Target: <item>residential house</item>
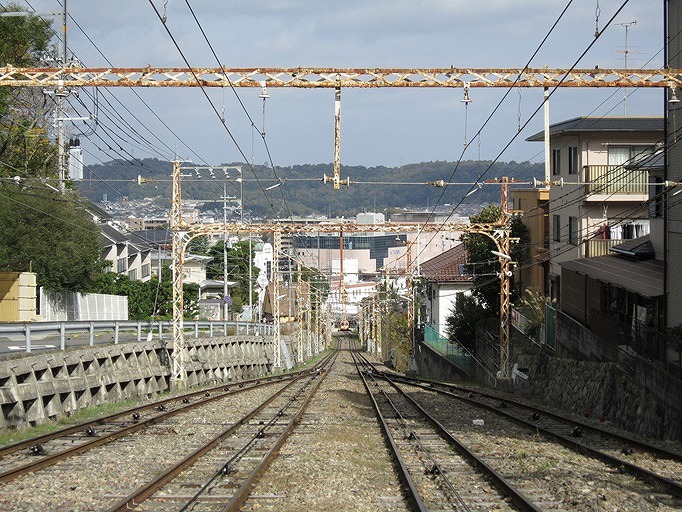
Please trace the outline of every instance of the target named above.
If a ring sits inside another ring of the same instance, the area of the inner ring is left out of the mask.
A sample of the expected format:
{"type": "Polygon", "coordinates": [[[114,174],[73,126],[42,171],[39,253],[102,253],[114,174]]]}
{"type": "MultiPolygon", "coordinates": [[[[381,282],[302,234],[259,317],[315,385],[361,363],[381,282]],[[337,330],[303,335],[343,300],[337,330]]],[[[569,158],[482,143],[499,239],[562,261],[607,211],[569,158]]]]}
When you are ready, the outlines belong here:
{"type": "Polygon", "coordinates": [[[134,240],[128,235],[118,230],[114,227],[108,224],[101,224],[102,234],[101,233],[102,244],[102,258],[111,263],[107,271],[127,275],[131,280],[148,281],[151,277],[151,257],[152,249],[145,241],[136,237],[134,240]]]}
{"type": "MultiPolygon", "coordinates": [[[[664,122],[662,117],[616,117],[606,118],[577,117],[550,126],[551,180],[558,184],[551,187],[549,200],[550,238],[549,291],[552,299],[560,299],[562,263],[580,258],[607,255],[611,247],[624,241],[646,235],[650,232],[648,209],[641,206],[649,199],[649,173],[645,170],[628,167],[654,153],[663,141],[664,122]]],[[[544,141],[544,131],[527,138],[530,141],[544,141]]]]}
{"type": "Polygon", "coordinates": [[[473,284],[472,278],[466,271],[467,253],[462,243],[426,261],[421,264],[421,274],[426,282],[426,309],[425,328],[431,329],[442,336],[446,335],[447,317],[451,314],[458,294],[470,294],[473,284]]]}

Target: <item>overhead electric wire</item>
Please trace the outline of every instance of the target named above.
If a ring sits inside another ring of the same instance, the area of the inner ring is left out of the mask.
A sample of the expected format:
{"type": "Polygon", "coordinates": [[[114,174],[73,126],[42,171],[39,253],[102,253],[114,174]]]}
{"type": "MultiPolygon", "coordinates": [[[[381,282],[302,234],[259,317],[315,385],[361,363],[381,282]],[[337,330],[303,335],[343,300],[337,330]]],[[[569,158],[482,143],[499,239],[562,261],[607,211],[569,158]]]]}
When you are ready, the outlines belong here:
{"type": "MultiPolygon", "coordinates": [[[[476,182],[480,182],[490,170],[500,157],[511,145],[524,129],[543,107],[544,103],[549,100],[559,87],[567,78],[569,73],[574,69],[587,53],[594,45],[604,32],[604,30],[610,26],[615,18],[630,0],[625,0],[604,26],[602,30],[592,40],[567,71],[565,75],[560,79],[558,84],[549,91],[547,96],[505,145],[490,163],[476,178],[476,182]]],[[[495,113],[514,88],[521,75],[521,72],[515,79],[514,83],[508,88],[503,96],[481,127],[466,145],[462,152],[448,181],[452,180],[457,170],[468,147],[490,121],[495,113]]],[[[540,45],[535,51],[523,69],[524,71],[529,68],[531,61],[537,54],[572,3],[571,0],[568,3],[543,39],[540,45]]],[[[454,212],[461,205],[463,201],[474,189],[475,184],[469,190],[460,200],[452,210],[454,212]]],[[[446,189],[444,189],[432,211],[432,215],[444,195],[446,189]]],[[[442,225],[446,225],[447,219],[442,225]]]]}
{"type": "MultiPolygon", "coordinates": [[[[227,77],[227,73],[222,63],[218,57],[208,37],[189,2],[189,0],[184,0],[187,6],[201,32],[203,37],[209,48],[219,67],[225,76],[230,87],[250,123],[252,128],[258,130],[255,124],[234,86],[231,80],[227,77]]],[[[263,131],[259,131],[275,178],[279,179],[275,165],[273,161],[269,146],[266,139],[264,129],[263,131]]],[[[283,190],[280,190],[283,202],[286,206],[286,199],[283,190]]],[[[265,115],[265,104],[263,104],[263,115],[265,115]]],[[[291,215],[287,204],[287,209],[291,218],[291,215]]]]}
{"type": "MultiPolygon", "coordinates": [[[[274,205],[260,183],[254,167],[249,161],[234,135],[217,109],[206,91],[204,85],[195,72],[174,36],[170,30],[166,22],[154,4],[152,0],[148,0],[151,6],[167,33],[186,65],[205,98],[218,118],[221,124],[239,152],[243,160],[252,172],[257,181],[273,213],[276,215],[276,211],[274,205]]],[[[284,203],[288,211],[288,204],[284,202],[284,203]]],[[[289,212],[289,217],[292,217],[291,212],[289,212]]]]}
{"type": "MultiPolygon", "coordinates": [[[[150,112],[182,145],[201,161],[205,163],[202,157],[195,152],[149,105],[139,94],[134,87],[129,87],[131,91],[150,112]]],[[[171,155],[175,154],[174,150],[169,146],[148,127],[147,123],[142,122],[135,113],[131,112],[129,108],[119,100],[116,96],[112,94],[105,88],[105,91],[110,94],[113,99],[137,122],[164,146],[165,146],[171,155]]],[[[74,17],[69,13],[69,18],[92,45],[110,67],[114,67],[110,60],[104,54],[101,50],[85,31],[74,17]]],[[[126,122],[135,133],[139,133],[126,121],[126,122]]],[[[53,31],[60,41],[60,33],[53,31]]],[[[125,119],[117,113],[122,120],[125,119]]],[[[62,5],[59,0],[57,4],[62,5]]],[[[30,5],[28,0],[24,0],[30,5]]]]}

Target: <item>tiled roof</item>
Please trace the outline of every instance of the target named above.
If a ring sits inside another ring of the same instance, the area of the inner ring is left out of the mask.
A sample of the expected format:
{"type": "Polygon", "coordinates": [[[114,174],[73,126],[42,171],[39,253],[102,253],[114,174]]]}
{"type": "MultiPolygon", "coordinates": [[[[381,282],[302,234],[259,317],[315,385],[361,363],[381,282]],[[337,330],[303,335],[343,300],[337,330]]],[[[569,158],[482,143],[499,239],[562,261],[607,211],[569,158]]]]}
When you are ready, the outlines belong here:
{"type": "Polygon", "coordinates": [[[426,261],[421,264],[421,273],[428,281],[447,282],[466,282],[471,280],[471,276],[466,274],[467,252],[462,243],[450,249],[426,261]]]}

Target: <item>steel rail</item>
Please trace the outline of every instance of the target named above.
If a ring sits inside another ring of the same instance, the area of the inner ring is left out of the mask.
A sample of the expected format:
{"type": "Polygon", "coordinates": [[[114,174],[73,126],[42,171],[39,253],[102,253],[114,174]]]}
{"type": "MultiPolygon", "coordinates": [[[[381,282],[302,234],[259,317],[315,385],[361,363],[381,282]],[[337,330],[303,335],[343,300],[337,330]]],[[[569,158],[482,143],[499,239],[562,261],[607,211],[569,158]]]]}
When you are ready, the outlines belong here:
{"type": "MultiPolygon", "coordinates": [[[[294,372],[294,373],[278,376],[256,378],[232,382],[209,388],[204,388],[200,390],[156,401],[152,403],[130,408],[123,411],[80,423],[38,436],[34,437],[8,445],[0,447],[0,458],[33,446],[76,433],[82,432],[89,427],[95,427],[122,418],[127,417],[134,413],[138,413],[180,400],[218,391],[225,390],[229,387],[233,386],[254,384],[259,382],[268,383],[285,379],[290,379],[303,372],[294,372]]],[[[232,391],[235,392],[245,391],[252,388],[243,388],[232,391]]]]}
{"type": "Polygon", "coordinates": [[[385,372],[377,372],[381,375],[386,375],[395,380],[436,392],[448,392],[460,399],[480,404],[475,398],[456,394],[456,392],[462,392],[471,393],[494,400],[504,401],[517,407],[526,409],[530,412],[536,412],[547,418],[560,422],[568,423],[574,426],[578,426],[585,432],[592,432],[649,452],[678,461],[682,463],[682,453],[671,451],[666,449],[626,435],[601,428],[577,418],[570,418],[554,412],[518,401],[511,398],[476,389],[457,386],[452,384],[436,383],[413,377],[407,377],[385,372]]]}
{"type": "MultiPolygon", "coordinates": [[[[233,394],[243,392],[259,387],[279,382],[276,378],[267,379],[256,379],[256,384],[250,387],[240,388],[221,395],[212,395],[195,402],[182,405],[176,409],[163,412],[151,418],[139,420],[131,425],[84,442],[78,445],[53,453],[31,463],[18,466],[0,473],[0,483],[9,482],[21,476],[46,468],[70,457],[108,443],[180,413],[200,405],[224,398],[233,394]]],[[[6,447],[7,450],[12,449],[13,451],[7,453],[17,453],[17,447],[23,448],[35,445],[37,439],[48,440],[63,437],[62,432],[66,435],[75,432],[83,432],[83,426],[96,425],[98,420],[65,429],[6,447]]],[[[156,402],[150,406],[143,406],[143,408],[157,407],[161,404],[180,399],[187,395],[182,395],[164,401],[156,402]]],[[[293,375],[288,379],[295,381],[304,378],[311,370],[307,370],[293,375]]],[[[127,415],[136,409],[131,409],[113,416],[120,416],[127,415]]],[[[206,394],[206,389],[190,395],[206,394]]],[[[218,386],[224,389],[226,385],[218,386]]]]}
{"type": "Polygon", "coordinates": [[[391,434],[385,417],[381,414],[379,406],[371,391],[364,373],[360,368],[359,357],[355,351],[351,350],[358,374],[362,380],[368,396],[372,403],[381,427],[382,432],[386,441],[389,445],[397,466],[399,478],[408,491],[408,501],[412,510],[416,510],[420,512],[428,512],[428,509],[424,503],[413,479],[407,467],[391,434]]]}
{"type": "MultiPolygon", "coordinates": [[[[474,399],[457,395],[450,392],[423,385],[416,385],[418,387],[441,393],[476,405],[506,417],[535,431],[539,431],[547,436],[555,439],[565,446],[574,451],[586,453],[605,463],[610,466],[627,472],[631,475],[643,481],[656,484],[668,490],[672,495],[682,498],[682,483],[648,470],[630,462],[611,455],[586,445],[573,438],[566,436],[535,423],[516,416],[507,411],[474,399]]],[[[391,383],[393,378],[385,375],[378,375],[391,383]]],[[[599,431],[600,434],[609,435],[607,431],[599,431]]],[[[565,421],[574,423],[571,419],[565,421]]]]}
{"type": "MultiPolygon", "coordinates": [[[[519,509],[524,511],[539,512],[543,510],[536,505],[527,497],[517,489],[498,472],[464,445],[455,437],[434,417],[421,407],[421,405],[405,392],[398,387],[391,379],[385,376],[377,375],[385,380],[400,394],[409,401],[412,405],[436,430],[442,437],[466,459],[482,473],[492,479],[499,490],[504,492],[519,509]]],[[[364,357],[362,357],[366,365],[372,369],[373,378],[375,374],[375,366],[364,357]]]]}
{"type": "Polygon", "coordinates": [[[287,391],[296,381],[292,380],[289,384],[276,392],[256,407],[205,444],[194,451],[177,464],[160,475],[155,479],[127,496],[124,500],[110,508],[106,512],[124,512],[129,511],[152,496],[160,489],[199,459],[230,436],[240,427],[246,423],[259,413],[273,401],[287,391]]]}
{"type": "Polygon", "coordinates": [[[334,359],[316,381],[315,385],[310,391],[296,414],[292,417],[284,431],[280,435],[275,443],[239,487],[233,496],[227,504],[222,510],[226,512],[238,511],[247,499],[250,492],[253,487],[262,473],[267,469],[274,458],[278,453],[281,447],[298,424],[303,416],[314,396],[324,380],[328,375],[338,355],[338,350],[334,350],[334,359]]]}

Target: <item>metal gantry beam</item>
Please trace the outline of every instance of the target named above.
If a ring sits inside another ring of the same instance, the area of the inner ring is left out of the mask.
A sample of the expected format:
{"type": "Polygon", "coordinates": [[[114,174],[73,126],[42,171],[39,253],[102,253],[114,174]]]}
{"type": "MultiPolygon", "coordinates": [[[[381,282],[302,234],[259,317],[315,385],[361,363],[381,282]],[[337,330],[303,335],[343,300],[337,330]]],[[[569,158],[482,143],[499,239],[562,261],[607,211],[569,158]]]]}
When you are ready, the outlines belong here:
{"type": "Polygon", "coordinates": [[[0,67],[0,86],[25,87],[59,86],[64,87],[246,87],[269,88],[288,87],[313,89],[320,88],[435,87],[439,88],[540,87],[682,87],[682,71],[677,69],[577,69],[537,68],[524,70],[505,68],[324,68],[309,67],[289,68],[166,68],[155,67],[133,68],[19,68],[10,66],[0,67]]]}

